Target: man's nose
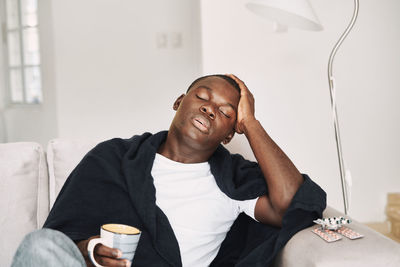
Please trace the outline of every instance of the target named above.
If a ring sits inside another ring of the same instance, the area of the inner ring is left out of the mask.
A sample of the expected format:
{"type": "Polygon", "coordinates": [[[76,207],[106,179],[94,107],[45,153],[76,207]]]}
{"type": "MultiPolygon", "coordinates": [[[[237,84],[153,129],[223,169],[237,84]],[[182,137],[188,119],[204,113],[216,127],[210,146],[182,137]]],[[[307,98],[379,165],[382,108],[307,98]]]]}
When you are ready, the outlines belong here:
{"type": "Polygon", "coordinates": [[[215,112],[213,108],[209,105],[204,105],[200,107],[200,110],[213,120],[215,119],[215,112]]]}

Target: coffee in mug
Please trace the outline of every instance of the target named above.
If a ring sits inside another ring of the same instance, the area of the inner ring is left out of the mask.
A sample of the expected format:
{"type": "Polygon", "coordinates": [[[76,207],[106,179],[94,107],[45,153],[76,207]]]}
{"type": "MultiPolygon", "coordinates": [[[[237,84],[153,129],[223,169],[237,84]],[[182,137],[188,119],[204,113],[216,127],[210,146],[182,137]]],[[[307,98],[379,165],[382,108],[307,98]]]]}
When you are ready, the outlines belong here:
{"type": "Polygon", "coordinates": [[[94,257],[94,249],[96,245],[100,243],[106,246],[119,249],[122,253],[121,259],[126,259],[132,262],[136,249],[138,243],[140,238],[141,232],[140,230],[134,227],[122,224],[106,224],[101,226],[100,231],[101,237],[90,240],[88,244],[88,251],[89,257],[94,265],[97,267],[103,266],[97,263],[94,257]]]}

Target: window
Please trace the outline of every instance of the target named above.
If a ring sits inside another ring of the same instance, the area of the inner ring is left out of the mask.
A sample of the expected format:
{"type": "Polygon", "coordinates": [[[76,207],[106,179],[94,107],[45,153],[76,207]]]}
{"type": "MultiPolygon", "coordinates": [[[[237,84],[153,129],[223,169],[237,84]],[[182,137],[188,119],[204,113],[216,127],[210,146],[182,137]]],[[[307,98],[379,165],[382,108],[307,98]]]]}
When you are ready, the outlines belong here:
{"type": "Polygon", "coordinates": [[[9,94],[11,103],[38,104],[42,102],[42,93],[39,44],[38,17],[38,0],[5,0],[5,21],[3,24],[3,33],[5,40],[6,47],[5,52],[7,77],[9,94]]]}

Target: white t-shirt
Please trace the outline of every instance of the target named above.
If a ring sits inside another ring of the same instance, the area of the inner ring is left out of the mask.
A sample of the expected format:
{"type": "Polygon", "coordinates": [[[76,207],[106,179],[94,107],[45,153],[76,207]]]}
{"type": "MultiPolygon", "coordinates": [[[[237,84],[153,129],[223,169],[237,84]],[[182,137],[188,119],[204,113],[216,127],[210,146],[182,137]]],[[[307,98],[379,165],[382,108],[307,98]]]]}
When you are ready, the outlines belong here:
{"type": "Polygon", "coordinates": [[[156,190],[156,203],[168,218],[179,244],[182,261],[183,266],[208,266],[216,256],[221,244],[236,218],[242,211],[254,219],[254,211],[257,199],[243,201],[239,201],[231,199],[220,190],[211,172],[209,162],[186,164],[173,161],[165,157],[160,154],[156,154],[151,173],[154,179],[154,183],[156,190]]]}

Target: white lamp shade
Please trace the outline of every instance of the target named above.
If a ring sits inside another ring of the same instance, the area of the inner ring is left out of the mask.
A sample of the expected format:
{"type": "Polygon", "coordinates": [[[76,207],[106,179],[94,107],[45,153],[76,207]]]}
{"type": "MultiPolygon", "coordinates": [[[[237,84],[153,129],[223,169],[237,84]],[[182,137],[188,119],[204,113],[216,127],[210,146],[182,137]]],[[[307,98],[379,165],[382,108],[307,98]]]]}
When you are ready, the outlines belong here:
{"type": "Polygon", "coordinates": [[[317,31],[324,30],[318,19],[311,5],[308,0],[254,0],[247,3],[246,6],[249,10],[258,15],[271,20],[287,26],[301,29],[306,30],[317,31]]]}

